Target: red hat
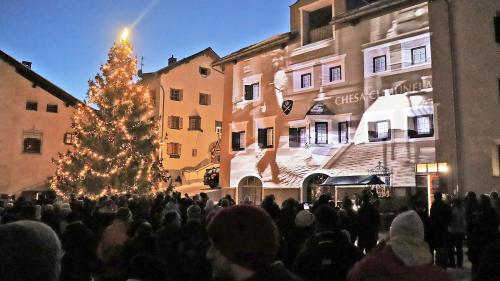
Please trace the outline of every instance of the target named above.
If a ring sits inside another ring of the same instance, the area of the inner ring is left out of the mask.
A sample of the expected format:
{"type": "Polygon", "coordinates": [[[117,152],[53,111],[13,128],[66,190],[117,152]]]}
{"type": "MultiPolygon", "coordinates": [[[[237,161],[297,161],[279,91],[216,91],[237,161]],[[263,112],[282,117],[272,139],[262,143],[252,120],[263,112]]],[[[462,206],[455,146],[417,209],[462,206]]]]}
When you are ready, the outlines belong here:
{"type": "Polygon", "coordinates": [[[226,208],[217,213],[208,227],[208,234],[212,243],[226,258],[235,263],[246,268],[257,271],[268,266],[273,262],[279,246],[277,227],[269,215],[261,208],[248,205],[239,205],[226,208]]]}

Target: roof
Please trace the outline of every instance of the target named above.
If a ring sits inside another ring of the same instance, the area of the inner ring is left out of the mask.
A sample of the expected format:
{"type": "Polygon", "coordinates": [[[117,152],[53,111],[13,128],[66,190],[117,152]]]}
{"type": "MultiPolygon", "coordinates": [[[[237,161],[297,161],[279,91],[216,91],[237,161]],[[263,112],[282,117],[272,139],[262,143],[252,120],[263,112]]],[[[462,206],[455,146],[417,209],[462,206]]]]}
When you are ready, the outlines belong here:
{"type": "Polygon", "coordinates": [[[17,73],[18,73],[35,84],[54,96],[67,103],[71,105],[74,105],[81,102],[81,101],[65,91],[45,78],[40,75],[31,69],[4,52],[0,50],[0,57],[9,64],[15,67],[17,73]]]}
{"type": "Polygon", "coordinates": [[[265,50],[273,47],[282,45],[286,43],[294,38],[296,34],[291,32],[285,32],[287,33],[278,34],[259,42],[241,49],[237,51],[225,56],[219,60],[214,63],[214,65],[221,65],[226,63],[232,61],[239,59],[243,57],[248,56],[257,52],[265,50]]]}
{"type": "Polygon", "coordinates": [[[384,184],[384,182],[378,176],[374,175],[361,175],[359,176],[346,176],[328,177],[321,185],[335,186],[358,185],[369,185],[384,184]]]}
{"type": "Polygon", "coordinates": [[[145,78],[152,75],[157,74],[162,74],[166,73],[175,68],[181,65],[189,63],[192,60],[199,56],[203,55],[207,55],[212,56],[215,60],[219,60],[220,56],[210,47],[209,47],[205,49],[192,55],[182,59],[172,64],[158,70],[158,71],[147,73],[142,74],[142,78],[145,78]]]}

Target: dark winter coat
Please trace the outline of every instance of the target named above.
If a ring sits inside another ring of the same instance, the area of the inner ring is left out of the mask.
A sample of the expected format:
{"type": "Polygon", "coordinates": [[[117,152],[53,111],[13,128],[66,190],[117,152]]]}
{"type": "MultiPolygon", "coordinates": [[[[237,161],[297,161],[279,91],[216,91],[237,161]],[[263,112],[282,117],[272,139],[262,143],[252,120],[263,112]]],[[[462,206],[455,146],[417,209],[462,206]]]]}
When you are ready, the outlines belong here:
{"type": "Polygon", "coordinates": [[[303,249],[296,258],[293,271],[302,278],[307,281],[317,281],[328,280],[330,281],[345,280],[347,274],[355,262],[359,261],[363,256],[360,250],[356,247],[349,243],[345,235],[339,232],[326,231],[317,233],[312,237],[306,241],[303,249]]]}
{"type": "Polygon", "coordinates": [[[286,248],[283,260],[288,268],[291,268],[296,257],[302,248],[305,241],[310,238],[314,234],[314,230],[313,226],[305,227],[301,227],[295,226],[290,232],[288,238],[285,242],[286,244],[286,248]]]}
{"type": "Polygon", "coordinates": [[[474,222],[474,227],[471,234],[469,241],[469,260],[473,263],[478,263],[484,250],[486,246],[495,242],[497,238],[498,234],[499,220],[496,211],[491,207],[482,207],[477,211],[474,222]]]}
{"type": "Polygon", "coordinates": [[[435,249],[445,246],[446,241],[448,237],[448,227],[451,221],[451,208],[441,200],[437,200],[432,203],[430,214],[431,235],[430,242],[430,248],[435,249]]]}
{"type": "Polygon", "coordinates": [[[383,249],[373,252],[357,263],[354,266],[347,276],[347,281],[423,281],[452,281],[451,276],[444,270],[430,263],[417,266],[407,266],[400,260],[397,257],[389,246],[385,246],[383,249]]]}
{"type": "Polygon", "coordinates": [[[375,245],[378,238],[378,234],[380,222],[380,215],[374,206],[370,203],[363,203],[359,209],[357,213],[357,221],[359,226],[358,241],[358,245],[362,248],[369,245],[375,245]]]}
{"type": "Polygon", "coordinates": [[[249,278],[243,281],[303,281],[285,268],[282,263],[276,262],[268,268],[264,270],[259,271],[255,274],[249,278]]]}

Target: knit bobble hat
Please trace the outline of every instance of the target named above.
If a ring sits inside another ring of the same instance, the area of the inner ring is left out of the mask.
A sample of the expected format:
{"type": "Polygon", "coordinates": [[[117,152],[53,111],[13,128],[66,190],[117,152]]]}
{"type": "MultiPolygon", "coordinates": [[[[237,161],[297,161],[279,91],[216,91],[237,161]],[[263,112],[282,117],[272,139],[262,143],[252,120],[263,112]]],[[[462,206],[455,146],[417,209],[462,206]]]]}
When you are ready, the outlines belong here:
{"type": "Polygon", "coordinates": [[[208,234],[213,246],[217,248],[225,257],[234,263],[251,270],[258,271],[269,266],[274,260],[279,245],[278,238],[278,231],[276,226],[269,215],[263,209],[249,205],[238,205],[225,208],[217,213],[208,227],[208,234]]]}
{"type": "Polygon", "coordinates": [[[295,218],[295,225],[299,227],[306,227],[311,226],[314,222],[314,215],[310,212],[307,210],[302,210],[298,212],[295,218]]]}
{"type": "Polygon", "coordinates": [[[422,240],[424,239],[424,229],[422,221],[418,215],[415,211],[411,210],[412,211],[407,211],[400,214],[394,219],[391,225],[390,230],[390,237],[397,237],[401,236],[410,237],[422,240]]]}

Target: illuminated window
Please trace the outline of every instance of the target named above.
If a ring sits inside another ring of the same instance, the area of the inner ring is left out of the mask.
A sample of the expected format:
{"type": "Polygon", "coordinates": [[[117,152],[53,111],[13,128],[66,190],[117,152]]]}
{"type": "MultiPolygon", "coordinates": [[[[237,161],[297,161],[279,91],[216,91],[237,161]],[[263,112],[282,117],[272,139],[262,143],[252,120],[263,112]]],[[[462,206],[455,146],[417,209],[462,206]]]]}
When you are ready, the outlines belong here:
{"type": "Polygon", "coordinates": [[[245,85],[245,100],[257,100],[259,97],[259,83],[252,83],[254,84],[245,85]]]}
{"type": "Polygon", "coordinates": [[[380,56],[378,56],[373,58],[373,73],[382,72],[386,70],[386,56],[384,55],[380,56]]]}
{"type": "Polygon", "coordinates": [[[235,151],[241,151],[245,149],[245,132],[243,131],[239,132],[232,132],[232,150],[235,151]]]}
{"type": "Polygon", "coordinates": [[[170,99],[174,101],[182,101],[183,99],[183,95],[182,90],[178,89],[171,88],[170,95],[170,99]]]}
{"type": "Polygon", "coordinates": [[[199,104],[202,105],[210,105],[211,103],[211,99],[210,94],[200,93],[199,96],[199,104]]]}
{"type": "Polygon", "coordinates": [[[434,135],[433,119],[433,115],[420,115],[422,116],[409,117],[408,120],[408,135],[410,138],[431,137],[434,135]]]}
{"type": "Polygon", "coordinates": [[[390,121],[388,120],[382,120],[384,121],[368,122],[368,132],[369,140],[370,142],[385,141],[391,139],[391,132],[390,121]]]}
{"type": "Polygon", "coordinates": [[[301,74],[301,88],[308,88],[312,86],[312,84],[311,73],[301,74]]]}
{"type": "Polygon", "coordinates": [[[37,111],[37,107],[38,103],[35,101],[27,101],[26,104],[26,110],[35,111],[37,111]]]}
{"type": "Polygon", "coordinates": [[[306,130],[305,126],[300,128],[289,128],[289,147],[304,147],[306,143],[307,139],[306,138],[306,130]]]}
{"type": "Polygon", "coordinates": [[[259,148],[272,148],[274,144],[274,129],[272,128],[259,128],[258,131],[258,144],[259,148]]]}
{"type": "Polygon", "coordinates": [[[193,116],[189,117],[189,130],[195,130],[202,131],[201,126],[201,117],[199,116],[193,116]]]}
{"type": "Polygon", "coordinates": [[[46,110],[47,112],[56,113],[58,112],[58,106],[53,104],[47,104],[46,110]]]}
{"type": "Polygon", "coordinates": [[[167,154],[168,154],[170,158],[180,158],[181,152],[181,144],[179,143],[167,143],[167,154]]]}
{"type": "Polygon", "coordinates": [[[331,82],[338,81],[342,80],[341,70],[341,66],[334,66],[336,67],[331,67],[329,70],[329,81],[331,82]]]}
{"type": "Polygon", "coordinates": [[[424,63],[427,61],[426,58],[426,47],[424,46],[420,46],[422,47],[419,47],[411,49],[412,63],[413,64],[419,64],[424,63]]]}
{"type": "Polygon", "coordinates": [[[169,116],[168,119],[168,128],[173,129],[182,129],[183,127],[183,125],[182,118],[178,116],[169,116]]]}
{"type": "Polygon", "coordinates": [[[315,125],[315,143],[318,144],[327,144],[328,142],[328,123],[326,122],[316,122],[315,125]]]}
{"type": "Polygon", "coordinates": [[[30,137],[25,137],[23,143],[23,152],[26,153],[30,153],[39,154],[41,151],[41,141],[40,137],[34,136],[28,136],[30,137]]]}
{"type": "Polygon", "coordinates": [[[76,140],[76,138],[75,134],[71,133],[65,133],[64,136],[64,144],[69,145],[74,144],[76,140]]]}

